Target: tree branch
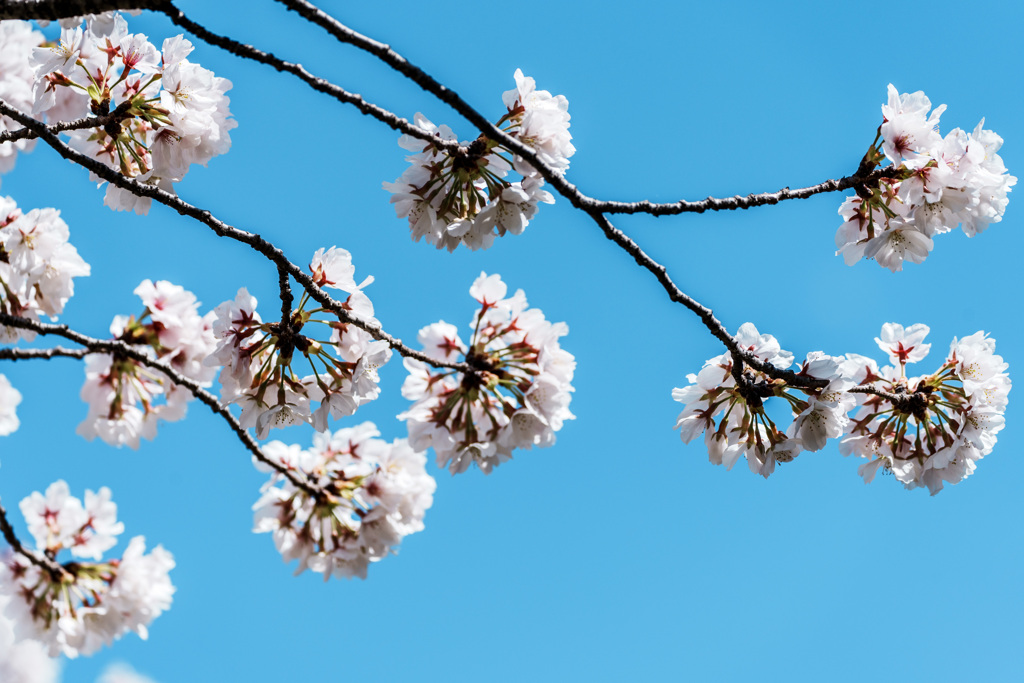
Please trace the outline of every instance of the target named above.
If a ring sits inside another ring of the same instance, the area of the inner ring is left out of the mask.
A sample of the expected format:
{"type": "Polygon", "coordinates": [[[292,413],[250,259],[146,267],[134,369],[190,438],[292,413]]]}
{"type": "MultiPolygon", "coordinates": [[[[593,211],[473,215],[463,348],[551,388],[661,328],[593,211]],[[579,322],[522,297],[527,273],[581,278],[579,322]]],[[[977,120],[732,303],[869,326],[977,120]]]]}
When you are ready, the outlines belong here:
{"type": "Polygon", "coordinates": [[[0,0],[0,20],[14,19],[23,20],[41,19],[46,20],[55,20],[94,13],[98,13],[115,10],[140,9],[157,9],[166,0],[0,0]]]}
{"type": "MultiPolygon", "coordinates": [[[[528,161],[572,204],[592,217],[608,238],[628,252],[637,263],[653,273],[673,301],[682,304],[698,315],[702,322],[729,350],[739,354],[747,364],[773,377],[799,387],[817,386],[820,381],[777,369],[740,348],[711,311],[681,291],[668,276],[665,267],[653,260],[631,239],[611,224],[603,212],[670,214],[691,211],[721,210],[744,208],[848,188],[864,182],[866,177],[853,176],[794,191],[786,189],[775,193],[669,204],[602,202],[587,196],[540,160],[533,149],[498,129],[453,91],[440,84],[428,74],[385,45],[353,31],[305,0],[277,0],[308,20],[321,26],[337,39],[369,52],[449,105],[486,134],[528,161]]],[[[115,171],[68,148],[53,137],[53,142],[41,135],[61,155],[87,167],[103,179],[141,196],[148,196],[209,225],[218,234],[245,242],[291,273],[316,300],[344,320],[352,318],[279,251],[257,235],[232,228],[170,194],[125,178],[115,171]]],[[[395,128],[437,144],[443,142],[390,113],[332,86],[344,96],[332,91],[329,83],[313,76],[299,66],[287,63],[272,55],[211,32],[188,18],[169,2],[157,7],[175,23],[202,39],[242,57],[253,59],[298,76],[316,89],[336,96],[338,100],[360,106],[360,110],[395,128]]],[[[436,367],[452,367],[463,372],[470,371],[466,364],[441,364],[419,352],[404,353],[392,344],[403,355],[416,358],[436,367]]],[[[353,322],[379,339],[372,328],[353,322]]],[[[0,103],[0,112],[11,109],[0,103]]]]}
{"type": "Polygon", "coordinates": [[[927,406],[927,396],[919,392],[907,393],[892,393],[877,389],[870,386],[857,386],[848,390],[849,393],[858,393],[872,395],[882,398],[892,404],[895,409],[899,412],[910,414],[916,414],[922,409],[927,406]]]}
{"type": "Polygon", "coordinates": [[[247,232],[231,226],[214,217],[209,211],[200,209],[153,185],[148,185],[126,177],[102,163],[74,150],[62,142],[47,126],[0,100],[0,114],[6,115],[32,130],[61,156],[89,170],[104,180],[141,197],[148,197],[208,226],[219,236],[229,238],[244,243],[290,274],[309,294],[314,299],[344,322],[352,324],[368,333],[376,339],[387,342],[391,348],[403,356],[419,360],[437,368],[454,369],[464,373],[473,372],[467,363],[445,363],[413,349],[383,330],[380,325],[372,325],[361,319],[353,316],[336,300],[319,287],[307,273],[289,260],[282,251],[258,234],[247,232]]]}
{"type": "Polygon", "coordinates": [[[840,191],[887,176],[891,171],[877,171],[871,174],[858,173],[838,180],[829,180],[811,187],[794,190],[784,189],[777,192],[720,198],[709,197],[700,201],[680,201],[667,204],[656,204],[646,200],[635,202],[602,201],[586,195],[559,173],[542,162],[533,149],[499,129],[455,92],[440,83],[420,68],[393,50],[390,46],[358,33],[306,0],[276,0],[289,9],[322,28],[340,42],[351,45],[376,57],[452,108],[478,128],[480,132],[511,150],[528,161],[553,187],[576,207],[589,213],[593,210],[605,213],[648,213],[656,216],[695,212],[745,209],[791,199],[804,198],[826,192],[840,191]]]}
{"type": "Polygon", "coordinates": [[[455,152],[459,146],[457,142],[445,141],[387,110],[366,101],[359,95],[347,92],[342,88],[309,72],[300,65],[282,60],[271,53],[262,51],[254,47],[215,33],[186,17],[184,13],[170,2],[164,2],[153,8],[167,15],[172,22],[204,41],[238,56],[271,66],[276,70],[292,74],[309,85],[312,89],[329,95],[343,103],[352,105],[365,115],[369,115],[395,130],[455,152]]]}
{"type": "Polygon", "coordinates": [[[165,375],[173,382],[187,389],[199,400],[224,419],[255,458],[282,474],[297,487],[317,499],[324,493],[307,478],[267,457],[262,451],[259,445],[233,414],[212,394],[192,379],[183,375],[163,362],[150,358],[136,347],[119,340],[104,340],[93,338],[72,330],[68,326],[42,323],[0,312],[0,325],[30,330],[39,334],[60,336],[83,346],[90,352],[116,353],[159,371],[165,375]]]}
{"type": "Polygon", "coordinates": [[[883,178],[891,178],[899,171],[895,166],[888,166],[862,175],[856,174],[838,179],[831,179],[815,185],[794,190],[787,187],[776,192],[766,193],[754,193],[743,196],[739,195],[723,198],[708,197],[699,201],[680,200],[673,203],[653,203],[647,200],[635,202],[603,201],[586,198],[589,206],[595,210],[615,214],[632,214],[643,213],[658,216],[715,211],[746,209],[766,205],[773,205],[786,200],[807,198],[819,194],[846,190],[863,185],[871,185],[883,178]]]}
{"type": "MultiPolygon", "coordinates": [[[[125,113],[132,105],[131,100],[126,100],[107,115],[95,117],[87,117],[71,121],[51,123],[48,127],[50,131],[55,133],[74,130],[106,126],[109,122],[118,122],[126,117],[125,113]]],[[[0,132],[0,144],[23,139],[34,139],[39,136],[35,131],[24,127],[16,130],[0,132]]]]}
{"type": "MultiPolygon", "coordinates": [[[[738,356],[748,365],[775,379],[782,379],[789,385],[795,387],[818,388],[827,386],[828,381],[798,374],[790,370],[782,370],[760,359],[748,350],[742,348],[713,314],[712,310],[701,304],[681,290],[672,280],[665,267],[646,254],[637,243],[620,230],[614,227],[606,216],[597,210],[587,211],[602,230],[607,238],[615,243],[633,257],[637,264],[649,271],[655,276],[672,301],[681,304],[696,314],[715,338],[719,339],[734,356],[738,356]]],[[[741,368],[735,368],[734,372],[741,372],[741,368]]]]}
{"type": "Polygon", "coordinates": [[[81,359],[90,352],[86,349],[68,349],[58,346],[47,349],[2,348],[0,348],[0,359],[17,361],[17,360],[40,359],[48,360],[57,357],[65,357],[81,359]]]}
{"type": "Polygon", "coordinates": [[[290,286],[288,271],[283,266],[278,266],[279,280],[279,287],[281,303],[281,323],[282,329],[286,329],[290,328],[291,317],[293,301],[293,297],[290,286]]]}

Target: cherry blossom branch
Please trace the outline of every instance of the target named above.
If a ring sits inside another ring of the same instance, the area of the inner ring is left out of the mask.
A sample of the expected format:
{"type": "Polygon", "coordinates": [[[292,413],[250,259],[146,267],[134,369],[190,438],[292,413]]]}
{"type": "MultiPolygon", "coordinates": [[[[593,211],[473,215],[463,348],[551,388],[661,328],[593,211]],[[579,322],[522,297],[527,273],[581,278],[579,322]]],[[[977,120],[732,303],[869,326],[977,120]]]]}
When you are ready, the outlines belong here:
{"type": "Polygon", "coordinates": [[[152,8],[165,14],[174,23],[204,41],[238,56],[271,66],[276,70],[292,74],[309,85],[312,89],[330,95],[342,103],[354,105],[361,113],[377,119],[393,129],[455,152],[460,148],[457,142],[444,141],[391,112],[366,101],[360,96],[349,92],[325,79],[315,76],[300,65],[282,60],[272,53],[266,52],[223,35],[216,34],[190,19],[170,2],[163,2],[152,8]]]}
{"type": "MultiPolygon", "coordinates": [[[[276,0],[309,21],[320,26],[341,42],[350,44],[373,55],[454,109],[488,137],[499,142],[534,166],[553,187],[576,207],[591,216],[607,237],[631,255],[637,263],[654,274],[673,301],[682,304],[696,314],[711,333],[748,364],[774,378],[783,379],[792,386],[804,387],[825,386],[826,382],[779,369],[758,359],[748,351],[741,349],[710,310],[680,290],[667,274],[667,269],[644,252],[637,243],[613,226],[604,214],[608,205],[624,209],[636,205],[636,211],[621,210],[627,214],[658,206],[649,202],[625,203],[601,202],[585,195],[559,173],[540,160],[534,149],[499,129],[458,95],[386,45],[356,32],[305,0],[276,0]]],[[[742,197],[678,203],[691,207],[703,205],[698,211],[743,208],[847,188],[866,182],[867,177],[855,175],[838,181],[827,181],[817,186],[795,191],[783,190],[776,193],[748,196],[746,207],[742,197]]]]}
{"type": "MultiPolygon", "coordinates": [[[[289,9],[324,28],[338,40],[371,53],[453,108],[486,135],[498,141],[528,161],[564,196],[577,208],[599,210],[605,213],[645,213],[657,216],[752,208],[829,192],[843,191],[891,176],[892,169],[881,169],[866,174],[861,172],[796,190],[785,188],[776,192],[756,193],[723,198],[710,197],[697,201],[680,200],[672,203],[653,203],[648,200],[626,202],[596,199],[585,194],[540,160],[532,149],[497,128],[453,91],[440,83],[386,45],[353,31],[306,0],[277,0],[289,9]]],[[[429,142],[454,154],[465,153],[457,142],[442,140],[393,113],[312,74],[298,64],[287,62],[270,53],[213,32],[193,21],[171,3],[158,0],[24,0],[0,5],[0,18],[42,19],[116,9],[139,8],[163,12],[173,22],[206,42],[239,56],[259,62],[300,78],[315,90],[327,94],[344,103],[356,106],[363,114],[372,116],[395,130],[429,142]]],[[[0,134],[0,142],[34,136],[26,129],[0,134]]],[[[56,131],[92,127],[82,120],[51,128],[56,131]]]]}
{"type": "MultiPolygon", "coordinates": [[[[761,360],[748,350],[740,347],[734,338],[714,315],[712,310],[701,304],[681,290],[669,276],[666,267],[653,259],[633,240],[620,230],[614,227],[608,218],[598,210],[587,211],[607,237],[634,258],[637,264],[649,271],[655,276],[672,301],[681,304],[696,314],[715,338],[719,339],[734,356],[741,358],[743,362],[773,378],[785,380],[792,387],[822,387],[828,385],[827,381],[798,374],[790,370],[781,370],[772,365],[761,360]]],[[[735,367],[736,372],[741,372],[741,368],[735,367]]]]}
{"type": "Polygon", "coordinates": [[[919,391],[911,393],[893,393],[880,390],[870,386],[857,386],[848,390],[848,393],[857,393],[873,395],[882,398],[891,403],[896,410],[901,412],[914,414],[918,412],[927,405],[927,396],[919,391]]]}
{"type": "Polygon", "coordinates": [[[0,532],[12,550],[28,559],[32,563],[36,565],[48,573],[56,582],[67,572],[57,561],[43,553],[36,552],[25,547],[17,537],[7,517],[6,510],[0,502],[0,532]]]}
{"type": "Polygon", "coordinates": [[[542,174],[544,178],[577,208],[589,212],[593,210],[605,213],[645,213],[657,216],[727,210],[746,209],[792,199],[807,198],[817,194],[846,190],[860,185],[869,184],[891,174],[893,170],[881,170],[870,173],[871,169],[859,168],[853,175],[795,190],[785,188],[776,192],[760,193],[722,198],[709,197],[699,201],[682,200],[672,203],[657,204],[646,200],[634,202],[604,201],[586,195],[554,169],[541,161],[533,149],[498,128],[457,94],[385,44],[354,31],[306,0],[276,0],[290,10],[324,29],[340,42],[352,45],[373,55],[449,106],[475,126],[487,137],[495,140],[525,159],[542,174]]]}
{"type": "MultiPolygon", "coordinates": [[[[585,195],[539,159],[533,149],[498,129],[459,96],[385,45],[355,32],[304,0],[278,0],[307,19],[323,27],[340,41],[352,44],[374,55],[452,107],[489,137],[496,140],[535,166],[550,183],[575,206],[592,217],[608,238],[628,252],[639,264],[652,272],[673,301],[682,304],[695,313],[714,336],[753,367],[775,378],[783,379],[794,386],[814,386],[820,381],[779,370],[742,350],[710,311],[680,290],[668,276],[665,268],[642,251],[639,245],[611,224],[603,213],[606,202],[600,202],[585,195]]],[[[115,171],[68,148],[51,135],[46,141],[62,155],[88,168],[105,180],[141,196],[147,196],[206,223],[218,234],[243,241],[282,267],[292,266],[289,270],[313,297],[344,320],[350,316],[275,248],[257,235],[232,228],[170,194],[125,178],[115,171]],[[261,247],[254,238],[270,247],[271,253],[261,247]]],[[[272,55],[211,32],[187,18],[171,4],[158,6],[175,23],[202,39],[237,55],[265,63],[298,76],[318,90],[331,93],[328,83],[272,55]]],[[[750,206],[847,188],[865,182],[865,177],[852,176],[802,190],[752,195],[748,199],[750,206]]],[[[403,132],[425,132],[381,108],[369,105],[360,110],[403,132]]],[[[685,206],[707,205],[700,211],[743,208],[743,197],[720,200],[709,198],[701,202],[687,202],[685,206]]],[[[417,358],[437,367],[451,367],[468,373],[466,364],[442,364],[407,347],[405,352],[395,346],[390,338],[385,340],[403,355],[417,358]]],[[[359,105],[355,98],[346,94],[340,101],[359,105]]],[[[353,322],[380,339],[374,329],[353,322]]],[[[648,202],[636,202],[636,207],[653,206],[648,202]]],[[[437,138],[427,135],[430,142],[439,143],[437,138]]],[[[610,203],[614,206],[633,206],[623,203],[610,203]]],[[[6,110],[0,102],[0,111],[6,110]]]]}
{"type": "Polygon", "coordinates": [[[818,194],[841,191],[865,185],[869,186],[881,179],[892,177],[899,172],[898,168],[890,166],[865,173],[858,173],[838,179],[831,179],[818,184],[794,190],[787,187],[776,192],[754,193],[743,196],[739,195],[724,198],[708,197],[703,200],[695,201],[680,200],[672,203],[653,203],[648,200],[634,202],[604,201],[583,197],[585,204],[594,210],[614,214],[631,214],[644,213],[656,216],[675,215],[686,213],[703,213],[707,211],[744,210],[758,206],[771,205],[790,199],[804,199],[818,194]]]}
{"type": "Polygon", "coordinates": [[[279,285],[281,304],[281,324],[282,328],[290,327],[290,321],[292,312],[293,298],[290,286],[288,271],[283,267],[278,265],[279,281],[279,285]]]}
{"type": "Polygon", "coordinates": [[[534,149],[499,129],[453,90],[445,86],[385,44],[358,33],[344,25],[312,4],[303,0],[276,0],[286,7],[311,22],[323,28],[340,42],[352,45],[371,54],[433,95],[456,111],[487,137],[494,140],[524,159],[540,172],[542,176],[575,206],[585,210],[588,201],[594,201],[582,193],[559,173],[541,160],[534,149]]]}
{"type": "MultiPolygon", "coordinates": [[[[573,205],[591,215],[608,237],[633,256],[637,263],[651,271],[667,291],[671,300],[682,304],[697,314],[708,329],[732,351],[736,352],[751,366],[773,377],[784,379],[796,386],[816,386],[820,380],[798,376],[793,372],[780,370],[759,360],[749,352],[741,350],[719,321],[712,315],[711,311],[681,291],[669,278],[665,268],[652,259],[632,240],[613,226],[598,208],[590,208],[587,203],[600,204],[581,193],[560,175],[540,161],[533,149],[521,143],[497,128],[455,93],[438,83],[419,68],[411,64],[387,46],[355,33],[308,3],[297,3],[293,8],[291,0],[279,0],[291,9],[307,12],[336,36],[374,54],[452,107],[488,135],[535,165],[544,175],[573,205]]],[[[205,41],[228,50],[235,54],[273,65],[277,58],[213,33],[188,19],[171,4],[162,9],[176,23],[205,41]]],[[[466,364],[452,364],[467,367],[454,367],[464,372],[470,371],[466,364]]],[[[435,360],[425,360],[435,367],[441,367],[435,360]]],[[[431,142],[440,143],[439,139],[431,137],[431,142]]],[[[388,121],[371,114],[390,125],[388,121]]]]}
{"type": "Polygon", "coordinates": [[[65,357],[82,359],[89,353],[88,349],[68,349],[58,346],[47,349],[2,348],[0,348],[0,359],[7,360],[50,359],[57,357],[65,357]]]}
{"type": "MultiPolygon", "coordinates": [[[[132,104],[131,100],[126,100],[108,114],[95,117],[86,117],[75,120],[63,122],[56,122],[49,125],[49,129],[54,133],[88,128],[103,127],[112,122],[119,122],[125,118],[127,110],[131,108],[132,104]]],[[[34,130],[24,127],[16,130],[0,132],[0,144],[23,139],[33,139],[39,136],[34,130]]]]}
{"type": "Polygon", "coordinates": [[[124,176],[100,162],[74,150],[64,143],[44,124],[0,100],[0,112],[36,132],[38,136],[61,156],[85,168],[104,180],[142,197],[148,197],[208,226],[219,236],[229,238],[246,244],[279,267],[284,269],[308,292],[310,296],[342,321],[353,325],[365,331],[378,340],[387,342],[390,347],[401,355],[419,360],[437,368],[455,369],[465,373],[472,372],[472,368],[466,363],[448,363],[440,361],[413,349],[383,330],[380,325],[373,325],[352,315],[336,300],[319,287],[307,273],[289,260],[281,250],[258,234],[238,229],[217,219],[207,210],[201,209],[155,186],[142,183],[124,176]]]}
{"type": "Polygon", "coordinates": [[[165,0],[6,0],[0,3],[0,20],[14,19],[23,20],[41,19],[51,20],[115,10],[136,9],[157,9],[165,0]]]}
{"type": "MultiPolygon", "coordinates": [[[[70,329],[67,325],[58,325],[38,322],[0,312],[0,325],[30,330],[39,334],[59,336],[79,344],[92,353],[109,353],[126,357],[161,372],[173,382],[185,388],[215,413],[223,418],[256,459],[284,475],[297,487],[315,497],[319,497],[324,493],[307,479],[296,472],[268,458],[262,451],[259,445],[233,414],[211,393],[190,378],[186,377],[163,362],[150,358],[133,346],[119,340],[104,340],[91,337],[70,329]]],[[[46,358],[45,354],[25,357],[46,358]]]]}

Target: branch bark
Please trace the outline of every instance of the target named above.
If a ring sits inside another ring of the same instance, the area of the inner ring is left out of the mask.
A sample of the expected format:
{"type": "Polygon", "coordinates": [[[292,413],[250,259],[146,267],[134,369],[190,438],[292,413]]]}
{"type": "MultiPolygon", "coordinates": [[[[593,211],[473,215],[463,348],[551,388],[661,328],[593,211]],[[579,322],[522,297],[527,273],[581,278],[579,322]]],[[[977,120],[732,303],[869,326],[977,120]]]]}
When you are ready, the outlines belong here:
{"type": "MultiPolygon", "coordinates": [[[[0,312],[0,325],[30,330],[42,335],[52,335],[62,337],[85,347],[91,353],[116,353],[159,371],[175,383],[187,389],[200,401],[225,420],[244,445],[256,459],[281,473],[297,487],[318,498],[324,493],[306,478],[270,459],[263,453],[259,445],[233,414],[212,394],[193,380],[181,374],[163,362],[150,358],[136,347],[121,341],[96,339],[72,330],[68,326],[42,323],[0,312]]],[[[21,357],[47,357],[26,355],[21,357]]],[[[13,349],[12,351],[32,351],[13,349]]]]}
{"type": "Polygon", "coordinates": [[[0,100],[0,114],[6,115],[34,132],[61,156],[87,169],[108,182],[142,197],[148,197],[208,226],[219,236],[229,238],[244,243],[290,274],[309,294],[315,300],[334,314],[343,322],[355,325],[377,339],[388,343],[390,347],[401,355],[419,360],[437,368],[453,369],[466,373],[473,371],[467,363],[445,363],[413,349],[385,331],[378,325],[372,325],[350,314],[343,305],[328,294],[315,283],[310,275],[289,260],[281,250],[258,234],[238,229],[215,218],[209,211],[198,208],[155,186],[142,183],[124,176],[102,163],[74,150],[64,143],[44,124],[0,100]]]}
{"type": "Polygon", "coordinates": [[[55,20],[94,13],[98,13],[115,10],[142,9],[155,9],[164,4],[166,0],[0,0],[0,20],[14,19],[23,20],[41,19],[46,20],[55,20]]]}

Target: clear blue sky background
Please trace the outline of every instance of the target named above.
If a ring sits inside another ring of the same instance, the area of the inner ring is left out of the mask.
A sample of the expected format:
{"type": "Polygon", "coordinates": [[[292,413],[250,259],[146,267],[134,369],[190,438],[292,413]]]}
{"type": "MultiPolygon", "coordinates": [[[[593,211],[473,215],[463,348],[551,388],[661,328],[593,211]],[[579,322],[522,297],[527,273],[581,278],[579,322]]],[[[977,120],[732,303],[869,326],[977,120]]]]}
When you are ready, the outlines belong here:
{"type": "MultiPolygon", "coordinates": [[[[227,428],[200,405],[137,452],[82,441],[73,431],[87,410],[78,397],[83,370],[72,360],[0,365],[23,394],[21,431],[0,442],[0,492],[7,506],[63,477],[75,493],[110,485],[127,531],[169,548],[177,558],[175,606],[153,624],[149,643],[132,635],[92,658],[66,663],[65,681],[90,682],[109,661],[124,660],[159,681],[398,680],[418,681],[705,680],[1010,680],[1022,671],[1021,389],[1014,390],[999,444],[973,477],[933,498],[883,477],[867,487],[833,445],[781,468],[771,479],[711,466],[700,443],[685,447],[671,428],[680,407],[669,394],[722,347],[564,199],[541,212],[522,237],[501,239],[489,252],[446,254],[412,242],[379,184],[396,179],[406,166],[394,132],[292,79],[198,42],[191,59],[232,80],[233,149],[181,183],[179,194],[238,227],[260,232],[302,263],[320,246],[342,245],[353,253],[358,274],[377,277],[369,292],[387,329],[411,342],[420,326],[442,318],[464,326],[472,311],[467,289],[481,270],[496,272],[571,332],[562,342],[578,359],[574,413],[552,449],[525,452],[487,478],[477,471],[453,478],[431,465],[439,486],[423,532],[407,538],[400,555],[375,564],[366,582],[293,578],[266,535],[251,534],[251,506],[264,479],[227,428]]],[[[496,119],[516,67],[569,99],[576,153],[568,178],[589,194],[611,199],[694,199],[808,185],[852,172],[874,136],[888,83],[949,105],[941,127],[972,129],[981,117],[1007,140],[1002,155],[1012,173],[1024,174],[1021,9],[1009,3],[797,3],[544,2],[323,3],[342,22],[389,44],[496,119]]],[[[799,357],[811,350],[879,356],[873,340],[883,322],[928,323],[937,357],[954,337],[989,330],[1018,382],[1022,356],[1020,198],[1014,194],[1004,221],[972,241],[957,233],[940,237],[927,263],[894,275],[871,262],[848,267],[832,251],[840,194],[720,215],[616,220],[732,330],[749,319],[799,357]]],[[[22,207],[57,206],[94,275],[80,283],[63,321],[102,337],[113,314],[138,312],[133,290],[143,278],[170,280],[195,292],[208,310],[244,286],[275,311],[275,270],[261,258],[158,206],[146,218],[110,212],[80,170],[41,146],[1,182],[22,207]]],[[[184,11],[211,28],[272,51],[409,118],[418,110],[470,139],[475,132],[449,110],[371,59],[270,3],[182,3],[184,11]]],[[[396,359],[383,372],[384,395],[356,416],[376,421],[386,438],[402,436],[401,362],[396,359]]],[[[158,16],[129,21],[156,42],[179,32],[158,16]]],[[[308,430],[272,434],[308,444],[308,430]]]]}

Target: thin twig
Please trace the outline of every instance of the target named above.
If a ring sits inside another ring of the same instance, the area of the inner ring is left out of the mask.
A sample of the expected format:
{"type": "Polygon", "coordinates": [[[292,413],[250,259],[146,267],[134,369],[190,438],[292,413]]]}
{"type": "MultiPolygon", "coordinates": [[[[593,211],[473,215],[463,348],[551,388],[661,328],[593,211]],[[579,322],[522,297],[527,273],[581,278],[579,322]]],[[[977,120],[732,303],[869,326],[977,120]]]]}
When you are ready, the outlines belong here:
{"type": "Polygon", "coordinates": [[[269,65],[278,71],[290,73],[306,83],[314,90],[327,94],[341,102],[355,106],[362,113],[377,119],[393,129],[455,152],[459,147],[458,142],[441,140],[438,136],[420,128],[391,112],[364,100],[360,95],[351,93],[325,79],[315,76],[299,64],[287,62],[272,54],[222,35],[216,34],[190,19],[169,1],[152,8],[167,15],[172,22],[206,42],[238,56],[269,65]]]}
{"type": "Polygon", "coordinates": [[[13,361],[35,359],[52,359],[56,357],[65,357],[81,359],[90,352],[86,349],[68,349],[59,346],[47,349],[4,348],[0,348],[0,359],[13,361]]]}
{"type": "MultiPolygon", "coordinates": [[[[613,226],[604,214],[609,206],[621,209],[624,213],[640,212],[644,206],[652,208],[657,206],[644,201],[631,204],[602,202],[585,195],[559,173],[542,162],[533,149],[499,129],[452,90],[439,83],[431,76],[386,45],[354,31],[305,0],[276,0],[291,10],[323,28],[341,42],[350,44],[373,55],[454,109],[488,137],[499,142],[534,166],[554,187],[576,207],[590,215],[606,236],[630,254],[637,263],[654,274],[668,294],[671,300],[682,304],[695,313],[714,336],[723,342],[729,350],[739,354],[750,365],[774,378],[783,379],[793,386],[803,387],[824,386],[821,380],[799,376],[791,371],[780,370],[760,360],[747,350],[743,350],[708,309],[680,290],[668,276],[666,268],[647,255],[637,243],[613,226]],[[637,207],[636,211],[626,210],[632,206],[637,207]]],[[[781,200],[836,190],[863,182],[861,178],[852,178],[831,181],[800,191],[782,191],[768,195],[751,195],[762,199],[750,199],[750,206],[777,202],[781,200]]],[[[701,202],[683,202],[692,211],[718,210],[743,207],[743,198],[716,199],[710,198],[701,202]]]]}
{"type": "Polygon", "coordinates": [[[707,211],[744,210],[758,206],[773,205],[786,200],[807,198],[819,194],[846,190],[863,185],[870,186],[883,178],[889,178],[900,171],[893,165],[861,175],[856,174],[837,179],[831,179],[815,185],[794,190],[787,187],[775,192],[757,193],[721,198],[711,197],[698,201],[681,200],[671,203],[653,203],[647,200],[635,202],[603,201],[586,198],[587,203],[592,209],[606,213],[619,214],[633,214],[642,213],[656,216],[675,215],[685,213],[703,213],[707,211]]]}
{"type": "Polygon", "coordinates": [[[384,331],[379,324],[373,325],[353,315],[315,283],[310,275],[289,260],[281,250],[259,235],[238,229],[215,218],[209,211],[201,209],[153,185],[148,185],[126,177],[102,163],[74,150],[64,143],[43,124],[0,100],[0,112],[36,132],[39,137],[63,157],[76,163],[112,184],[142,197],[148,197],[208,226],[219,236],[229,238],[246,244],[281,268],[285,269],[314,299],[344,322],[352,324],[368,333],[376,339],[387,342],[391,348],[403,356],[422,361],[436,368],[446,368],[458,370],[465,373],[473,371],[467,363],[447,363],[433,358],[406,345],[398,339],[384,331]]]}
{"type": "MultiPolygon", "coordinates": [[[[615,228],[607,217],[599,211],[587,211],[607,237],[633,257],[637,264],[649,271],[654,275],[673,301],[681,304],[696,314],[715,338],[719,339],[734,356],[739,355],[745,363],[773,378],[785,380],[792,387],[826,387],[829,381],[798,374],[790,370],[782,370],[760,359],[749,350],[742,348],[713,314],[712,310],[701,304],[681,290],[672,280],[665,267],[646,254],[638,244],[619,229],[615,228]]],[[[742,370],[736,367],[737,372],[742,370]]]]}
{"type": "Polygon", "coordinates": [[[351,45],[371,54],[449,106],[475,126],[487,137],[497,141],[524,159],[541,173],[550,184],[576,207],[588,212],[595,211],[606,213],[647,213],[657,216],[697,212],[744,209],[791,199],[804,198],[822,193],[840,191],[884,177],[893,171],[877,171],[872,174],[855,174],[847,177],[796,190],[783,189],[777,192],[720,198],[709,197],[699,201],[681,200],[673,203],[657,204],[646,200],[634,202],[602,201],[586,195],[557,171],[540,160],[534,149],[499,129],[454,91],[438,82],[430,75],[385,44],[354,31],[306,0],[276,0],[289,9],[322,28],[340,42],[351,45]]]}
{"type": "Polygon", "coordinates": [[[268,458],[262,451],[259,445],[233,414],[211,393],[194,380],[182,374],[161,361],[151,359],[136,347],[119,340],[103,340],[90,337],[70,329],[67,325],[59,325],[36,322],[26,318],[0,313],[0,325],[30,330],[39,334],[59,336],[79,344],[92,352],[115,353],[162,372],[173,382],[187,389],[199,400],[224,419],[256,459],[281,473],[296,486],[314,497],[319,497],[322,493],[319,488],[296,472],[268,458]]]}
{"type": "Polygon", "coordinates": [[[895,409],[899,412],[912,414],[916,412],[927,405],[927,397],[923,394],[919,392],[905,393],[900,394],[883,391],[870,386],[857,386],[848,390],[849,393],[858,393],[872,395],[882,398],[892,404],[895,409]]]}
{"type": "MultiPolygon", "coordinates": [[[[119,121],[125,118],[125,112],[133,106],[131,100],[126,100],[108,114],[96,117],[87,117],[71,121],[50,123],[49,128],[53,133],[106,126],[109,122],[119,121]]],[[[34,130],[24,127],[16,130],[0,132],[0,144],[23,139],[33,139],[39,136],[34,130]]]]}

